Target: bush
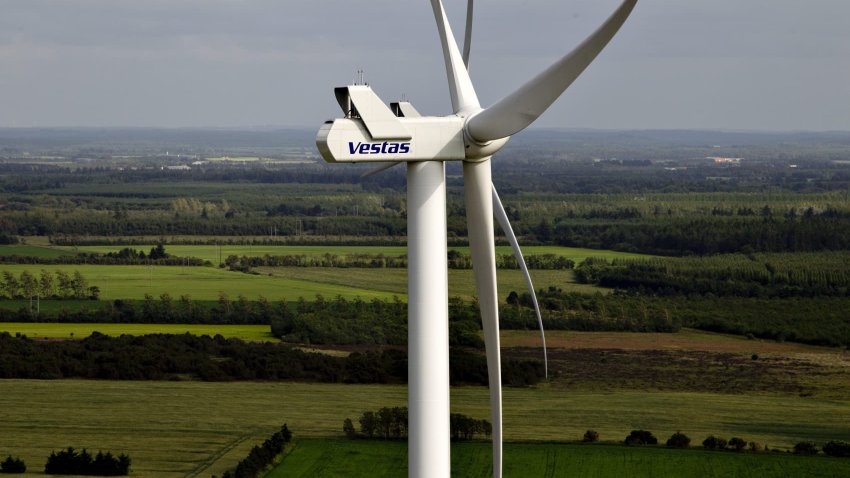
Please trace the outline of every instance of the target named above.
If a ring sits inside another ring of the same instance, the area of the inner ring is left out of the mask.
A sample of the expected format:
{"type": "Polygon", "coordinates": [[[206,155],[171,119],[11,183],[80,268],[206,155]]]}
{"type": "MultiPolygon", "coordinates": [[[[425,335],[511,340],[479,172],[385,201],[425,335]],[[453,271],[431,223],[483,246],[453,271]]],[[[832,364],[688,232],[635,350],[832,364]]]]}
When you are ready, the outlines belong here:
{"type": "Polygon", "coordinates": [[[754,452],[758,452],[762,450],[762,446],[759,443],[755,442],[749,442],[748,447],[749,447],[749,451],[754,452]]]}
{"type": "Polygon", "coordinates": [[[803,441],[796,444],[793,449],[793,453],[799,455],[815,455],[818,453],[818,449],[816,445],[812,442],[803,441]]]}
{"type": "Polygon", "coordinates": [[[24,473],[27,468],[23,460],[17,457],[8,456],[0,465],[0,473],[24,473]]]}
{"type": "Polygon", "coordinates": [[[680,432],[676,432],[667,440],[666,445],[667,447],[678,448],[687,448],[690,444],[691,439],[684,434],[680,432]]]}
{"type": "Polygon", "coordinates": [[[850,457],[850,443],[841,441],[830,441],[823,446],[823,451],[826,455],[836,457],[841,457],[845,458],[850,457]]]}
{"type": "Polygon", "coordinates": [[[352,439],[357,437],[357,433],[355,429],[352,420],[349,418],[345,418],[343,426],[343,432],[345,433],[346,437],[352,439]]]}
{"type": "Polygon", "coordinates": [[[625,444],[630,446],[635,445],[656,445],[658,441],[656,437],[653,436],[651,432],[643,430],[632,430],[630,434],[624,440],[625,444]]]}
{"type": "Polygon", "coordinates": [[[725,448],[727,443],[725,439],[717,437],[711,435],[702,442],[702,446],[706,449],[710,450],[721,449],[725,448]]]}
{"type": "Polygon", "coordinates": [[[584,435],[582,441],[587,443],[591,443],[596,442],[599,440],[599,433],[593,430],[587,430],[584,435]]]}
{"type": "Polygon", "coordinates": [[[746,441],[738,437],[734,437],[729,440],[728,445],[736,451],[739,452],[743,450],[747,445],[746,441]]]}

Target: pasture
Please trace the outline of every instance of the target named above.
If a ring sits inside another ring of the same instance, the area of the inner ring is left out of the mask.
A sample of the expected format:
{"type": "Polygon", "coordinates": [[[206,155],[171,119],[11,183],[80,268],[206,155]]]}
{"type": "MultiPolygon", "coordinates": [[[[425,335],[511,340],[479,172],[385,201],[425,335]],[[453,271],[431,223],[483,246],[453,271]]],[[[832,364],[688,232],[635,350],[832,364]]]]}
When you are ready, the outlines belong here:
{"type": "Polygon", "coordinates": [[[28,245],[22,244],[8,245],[0,245],[0,256],[11,256],[15,255],[42,258],[55,258],[65,256],[73,255],[74,251],[70,251],[60,248],[48,247],[41,245],[28,245]]]}
{"type": "MultiPolygon", "coordinates": [[[[82,265],[7,264],[1,268],[18,276],[25,270],[37,276],[43,270],[53,272],[61,270],[71,273],[78,270],[93,285],[100,288],[100,300],[129,299],[143,299],[146,294],[156,297],[166,292],[176,299],[185,294],[196,300],[217,300],[221,292],[226,293],[232,300],[242,295],[251,300],[262,296],[270,300],[295,300],[301,297],[311,301],[317,294],[330,298],[338,295],[347,298],[361,297],[365,299],[391,299],[396,296],[406,301],[407,269],[308,268],[303,267],[257,268],[258,274],[247,274],[214,267],[82,265]]],[[[545,288],[551,285],[570,290],[589,292],[604,292],[608,290],[592,286],[573,283],[573,272],[568,270],[532,270],[531,274],[536,288],[545,288]]],[[[472,270],[449,270],[449,295],[470,299],[476,295],[472,270]]],[[[511,290],[522,292],[527,290],[522,274],[519,270],[499,270],[498,275],[499,297],[504,301],[511,290]]]]}
{"type": "MultiPolygon", "coordinates": [[[[52,450],[70,446],[130,453],[135,477],[207,477],[234,466],[250,449],[286,422],[299,440],[310,437],[340,437],[343,418],[357,418],[362,411],[406,404],[405,386],[241,382],[221,383],[199,382],[157,382],[4,380],[0,382],[0,454],[17,454],[37,470],[52,450]]],[[[601,392],[565,390],[544,386],[532,388],[506,388],[504,400],[505,438],[511,442],[578,440],[589,427],[598,431],[603,441],[619,441],[634,428],[649,429],[662,440],[680,429],[698,443],[708,435],[737,436],[776,448],[787,448],[802,440],[824,441],[850,438],[850,401],[761,394],[733,395],[702,393],[630,391],[601,392]]],[[[453,387],[452,411],[482,418],[489,417],[486,387],[453,387]]],[[[487,461],[485,445],[480,445],[481,457],[469,460],[487,461]]],[[[618,449],[620,460],[629,449],[618,449]]]]}
{"type": "Polygon", "coordinates": [[[17,275],[26,270],[36,275],[42,270],[52,271],[63,270],[70,273],[78,270],[91,284],[99,287],[101,300],[126,299],[143,299],[146,293],[156,297],[166,292],[176,299],[186,294],[197,300],[216,300],[222,291],[233,299],[241,295],[249,299],[255,299],[262,295],[270,300],[312,298],[319,294],[328,297],[342,296],[348,298],[356,297],[390,299],[397,294],[364,287],[354,287],[281,277],[247,274],[209,267],[151,266],[54,265],[3,265],[3,270],[17,275]]]}
{"type": "Polygon", "coordinates": [[[226,338],[235,338],[245,341],[279,341],[272,336],[268,325],[206,325],[184,324],[123,324],[103,323],[99,324],[87,323],[0,323],[0,332],[8,332],[13,335],[19,333],[33,339],[80,339],[90,336],[94,331],[110,336],[160,334],[185,334],[214,336],[218,334],[226,338]]]}
{"type": "MultiPolygon", "coordinates": [[[[407,287],[407,269],[319,268],[292,267],[280,268],[271,268],[261,267],[256,269],[260,273],[273,276],[352,288],[367,286],[371,289],[394,294],[400,297],[406,297],[407,287]]],[[[606,293],[608,289],[574,282],[573,272],[568,270],[531,270],[530,274],[536,288],[545,288],[549,286],[556,286],[568,291],[591,293],[598,292],[606,293]]],[[[448,273],[449,295],[470,299],[477,295],[472,269],[450,269],[448,273]]],[[[510,291],[527,292],[527,287],[519,270],[503,269],[497,271],[497,283],[500,299],[503,303],[510,291]]]]}
{"type": "MultiPolygon", "coordinates": [[[[751,478],[784,478],[792,476],[821,477],[841,477],[850,473],[850,461],[820,457],[806,457],[784,454],[752,454],[702,451],[697,449],[687,450],[672,450],[661,447],[628,447],[606,444],[507,443],[504,447],[504,476],[520,478],[529,477],[543,477],[547,478],[570,477],[618,478],[626,476],[633,478],[654,477],[714,477],[745,476],[751,478]]],[[[363,441],[316,439],[299,439],[281,464],[270,473],[267,478],[290,477],[294,478],[321,477],[401,477],[407,465],[406,443],[400,442],[363,441]]],[[[491,451],[489,442],[452,443],[452,476],[458,478],[486,477],[492,474],[491,451]]]]}
{"type": "MultiPolygon", "coordinates": [[[[343,256],[355,254],[383,254],[387,256],[397,257],[406,254],[406,246],[336,246],[308,245],[280,245],[250,244],[243,245],[223,244],[221,246],[213,245],[166,245],[166,251],[171,255],[183,257],[195,257],[218,264],[220,257],[222,261],[230,255],[256,257],[267,255],[275,256],[294,255],[321,256],[327,254],[343,256]]],[[[66,246],[56,247],[56,249],[72,252],[89,252],[100,253],[117,252],[126,247],[133,248],[147,253],[155,244],[148,245],[136,245],[128,246],[122,245],[80,246],[74,247],[66,246]]]]}
{"type": "MultiPolygon", "coordinates": [[[[231,244],[213,245],[167,245],[166,250],[169,254],[182,257],[196,257],[216,264],[230,255],[254,257],[268,255],[274,256],[291,255],[322,256],[326,254],[345,256],[359,254],[375,255],[382,254],[389,257],[397,257],[407,254],[407,249],[405,245],[385,246],[308,245],[278,245],[256,244],[235,245],[231,244]]],[[[552,254],[570,259],[577,263],[588,257],[596,257],[608,259],[635,259],[653,257],[648,255],[615,251],[555,246],[526,246],[521,248],[525,256],[534,255],[552,254]]],[[[157,244],[152,243],[146,245],[52,246],[46,249],[71,253],[78,252],[101,253],[116,252],[128,246],[146,252],[157,244]]],[[[512,249],[506,245],[496,246],[496,254],[513,255],[512,249]]],[[[469,247],[449,247],[447,248],[469,255],[469,247]]],[[[0,256],[4,248],[14,246],[0,246],[0,256]]]]}

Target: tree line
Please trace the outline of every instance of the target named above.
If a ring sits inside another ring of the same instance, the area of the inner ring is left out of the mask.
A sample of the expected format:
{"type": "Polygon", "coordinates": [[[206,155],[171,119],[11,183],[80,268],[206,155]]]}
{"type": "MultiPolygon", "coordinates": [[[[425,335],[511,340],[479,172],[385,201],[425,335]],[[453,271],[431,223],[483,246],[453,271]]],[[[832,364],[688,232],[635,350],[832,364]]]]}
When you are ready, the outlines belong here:
{"type": "MultiPolygon", "coordinates": [[[[514,221],[513,227],[525,244],[556,245],[637,252],[665,255],[701,255],[750,251],[763,252],[788,252],[850,249],[850,215],[844,211],[828,210],[807,216],[790,217],[732,216],[706,215],[695,217],[679,217],[663,214],[656,217],[588,219],[553,215],[533,222],[529,217],[514,221]]],[[[392,216],[354,217],[344,216],[312,217],[275,217],[272,222],[265,216],[239,214],[227,219],[215,220],[198,217],[176,217],[172,214],[149,211],[137,218],[117,220],[111,217],[85,217],[72,213],[51,217],[13,212],[4,213],[7,219],[0,217],[0,233],[22,236],[39,235],[55,236],[68,235],[123,236],[199,235],[214,236],[264,236],[273,225],[279,236],[288,238],[329,236],[330,241],[340,236],[357,237],[387,237],[404,238],[406,231],[404,218],[392,216]]],[[[448,224],[450,237],[466,237],[466,225],[459,217],[450,217],[448,224]]]]}
{"type": "Polygon", "coordinates": [[[54,272],[42,270],[38,276],[28,271],[22,271],[17,277],[11,271],[4,271],[0,283],[0,289],[5,299],[29,299],[37,296],[44,299],[88,299],[97,300],[100,293],[98,286],[90,286],[88,280],[78,271],[74,271],[72,275],[62,270],[54,272]]]}
{"type": "Polygon", "coordinates": [[[15,254],[11,255],[0,255],[0,263],[11,264],[32,264],[55,265],[77,264],[98,265],[141,265],[194,266],[208,266],[213,264],[198,258],[170,256],[166,258],[154,259],[139,257],[118,257],[114,255],[93,253],[76,253],[54,257],[41,257],[15,254]]]}
{"type": "MultiPolygon", "coordinates": [[[[221,292],[217,301],[195,301],[188,294],[175,298],[164,292],[158,298],[146,293],[144,300],[116,299],[110,302],[91,302],[74,309],[67,307],[43,310],[38,314],[26,307],[15,310],[0,307],[0,321],[16,322],[95,323],[231,324],[269,325],[272,335],[290,343],[349,345],[405,345],[407,341],[407,304],[399,300],[327,298],[318,295],[311,302],[301,298],[295,301],[249,300],[241,295],[234,299],[221,292]]],[[[610,297],[600,294],[573,294],[554,288],[538,290],[545,328],[554,330],[661,332],[676,332],[682,325],[682,320],[676,309],[666,304],[658,304],[651,298],[626,294],[610,297]]],[[[480,313],[477,304],[454,297],[449,302],[449,341],[452,346],[482,348],[480,313]]],[[[508,304],[500,306],[500,325],[502,329],[527,330],[538,328],[530,294],[511,292],[507,297],[508,304]]]]}
{"type": "MultiPolygon", "coordinates": [[[[223,263],[231,270],[248,272],[257,267],[326,267],[349,268],[407,268],[408,264],[407,256],[386,256],[382,254],[352,254],[340,255],[327,253],[320,256],[308,255],[282,255],[246,256],[228,255],[223,263]]],[[[555,254],[537,254],[524,257],[526,265],[529,269],[562,270],[572,269],[576,263],[572,260],[555,254]]],[[[447,267],[451,269],[472,269],[472,260],[470,255],[454,250],[449,250],[447,256],[447,267]]],[[[496,254],[496,267],[502,269],[519,269],[519,265],[514,255],[510,254],[496,254]]]]}
{"type": "MultiPolygon", "coordinates": [[[[402,440],[407,438],[409,428],[407,407],[383,407],[376,411],[366,411],[358,418],[359,433],[350,417],[343,420],[343,431],[348,438],[355,439],[369,439],[402,440]]],[[[489,437],[492,433],[492,426],[490,422],[484,419],[478,420],[459,413],[451,413],[450,418],[450,435],[453,440],[462,441],[474,440],[475,435],[489,437]]]]}
{"type": "MultiPolygon", "coordinates": [[[[178,380],[185,376],[205,381],[266,380],[292,380],[329,383],[407,383],[407,358],[405,350],[389,349],[351,353],[345,357],[334,357],[320,353],[309,353],[290,346],[268,343],[247,343],[237,339],[226,339],[222,336],[166,335],[162,334],[110,337],[96,332],[83,340],[60,341],[37,341],[0,332],[0,378],[45,379],[80,378],[118,380],[178,380]]],[[[450,358],[450,373],[452,384],[487,385],[486,359],[481,353],[452,347],[450,358]]],[[[504,385],[524,386],[536,383],[543,378],[543,365],[540,361],[503,358],[502,365],[504,385]]]]}
{"type": "MultiPolygon", "coordinates": [[[[709,434],[701,443],[703,449],[712,451],[753,452],[770,451],[768,446],[739,437],[732,437],[728,439],[709,434]]],[[[630,432],[621,443],[627,446],[648,446],[656,445],[660,442],[651,431],[639,429],[630,432]]],[[[824,444],[822,448],[823,453],[827,456],[842,458],[850,458],[850,443],[837,440],[833,440],[824,444]]],[[[665,442],[666,447],[683,449],[691,447],[691,438],[679,431],[671,435],[665,442]]],[[[803,441],[795,444],[792,450],[795,455],[817,455],[819,450],[816,444],[810,441],[803,441]]],[[[600,438],[598,432],[588,429],[581,441],[585,443],[596,443],[600,438]]]]}
{"type": "Polygon", "coordinates": [[[83,475],[106,476],[125,476],[129,474],[131,460],[129,456],[124,453],[114,457],[111,452],[104,453],[100,451],[93,457],[85,448],[78,452],[71,446],[65,450],[51,453],[45,465],[45,473],[53,475],[83,475]]]}
{"type": "Polygon", "coordinates": [[[176,298],[165,292],[157,297],[146,293],[143,300],[117,299],[110,302],[101,301],[75,305],[80,307],[65,307],[49,310],[42,309],[39,313],[35,313],[31,308],[25,307],[15,310],[0,307],[0,322],[100,323],[159,323],[164,324],[267,325],[278,315],[286,314],[286,303],[281,301],[273,303],[262,297],[256,300],[249,300],[241,295],[234,299],[222,292],[217,301],[199,301],[186,294],[176,298]]]}
{"type": "MultiPolygon", "coordinates": [[[[850,298],[829,296],[774,298],[702,295],[655,296],[626,291],[595,295],[570,292],[552,287],[538,292],[538,298],[544,310],[544,326],[547,330],[560,329],[595,331],[612,330],[646,332],[673,332],[685,327],[757,338],[830,346],[850,346],[850,317],[846,312],[850,307],[850,298]]],[[[509,308],[503,309],[501,320],[504,328],[537,329],[536,319],[530,306],[531,300],[527,293],[517,294],[519,304],[513,311],[509,308]]]]}
{"type": "Polygon", "coordinates": [[[575,277],[578,282],[631,291],[643,294],[670,296],[678,295],[709,294],[718,296],[761,297],[811,297],[830,296],[843,297],[850,296],[850,254],[843,252],[822,252],[816,253],[732,254],[700,257],[627,260],[616,259],[612,261],[594,258],[585,259],[575,270],[575,277]]]}
{"type": "Polygon", "coordinates": [[[222,478],[255,478],[261,475],[264,470],[270,465],[274,463],[275,459],[283,452],[285,448],[292,440],[292,433],[285,423],[281,428],[264,441],[261,446],[254,446],[246,457],[239,462],[233,471],[228,470],[222,474],[222,478]]]}
{"type": "MultiPolygon", "coordinates": [[[[606,294],[590,294],[571,292],[552,287],[537,291],[546,330],[675,332],[684,327],[776,340],[832,346],[850,345],[850,319],[844,311],[850,310],[850,297],[819,296],[815,297],[749,297],[703,294],[656,295],[627,290],[606,294]]],[[[117,299],[111,302],[92,302],[77,309],[42,310],[38,315],[26,307],[15,310],[0,307],[0,321],[17,322],[102,323],[252,324],[269,325],[273,335],[286,342],[337,345],[382,345],[405,346],[407,338],[407,304],[398,299],[391,301],[317,297],[312,301],[270,302],[263,298],[251,301],[242,296],[233,299],[222,293],[215,302],[193,300],[187,294],[175,299],[168,294],[161,294],[157,299],[148,294],[142,301],[117,299]]],[[[449,341],[453,347],[481,348],[479,311],[476,304],[452,297],[450,301],[449,341]]],[[[506,304],[500,307],[500,329],[534,330],[538,327],[529,293],[510,291],[506,304]]]]}
{"type": "Polygon", "coordinates": [[[810,217],[788,218],[734,217],[709,216],[697,218],[651,218],[638,221],[618,221],[590,223],[556,219],[549,234],[536,234],[535,238],[542,243],[553,243],[557,245],[638,252],[663,255],[703,255],[742,252],[790,252],[850,249],[850,218],[847,213],[837,211],[831,214],[814,214],[810,217]]]}
{"type": "MultiPolygon", "coordinates": [[[[353,345],[392,345],[405,346],[407,342],[407,304],[398,299],[391,301],[374,299],[368,302],[360,299],[349,300],[338,296],[330,301],[318,295],[315,301],[308,302],[302,299],[290,303],[289,307],[282,308],[280,314],[270,319],[271,334],[286,342],[316,344],[353,345]]],[[[483,342],[479,335],[481,327],[476,305],[453,297],[449,305],[449,346],[483,348],[483,342]]]]}

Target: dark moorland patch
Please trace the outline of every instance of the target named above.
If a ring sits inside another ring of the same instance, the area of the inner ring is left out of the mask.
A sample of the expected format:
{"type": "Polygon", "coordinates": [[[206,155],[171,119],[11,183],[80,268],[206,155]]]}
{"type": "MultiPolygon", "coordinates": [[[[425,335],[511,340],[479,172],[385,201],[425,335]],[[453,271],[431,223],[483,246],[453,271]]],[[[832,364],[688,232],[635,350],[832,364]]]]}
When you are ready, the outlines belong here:
{"type": "MultiPolygon", "coordinates": [[[[575,389],[622,389],[708,392],[737,394],[758,392],[809,395],[821,393],[839,394],[850,392],[850,386],[846,382],[846,367],[839,365],[832,366],[798,358],[775,355],[755,358],[741,353],[677,350],[569,349],[550,349],[548,354],[550,375],[554,384],[575,389]]],[[[542,354],[539,348],[510,348],[503,352],[505,356],[516,358],[537,358],[542,354]]]]}

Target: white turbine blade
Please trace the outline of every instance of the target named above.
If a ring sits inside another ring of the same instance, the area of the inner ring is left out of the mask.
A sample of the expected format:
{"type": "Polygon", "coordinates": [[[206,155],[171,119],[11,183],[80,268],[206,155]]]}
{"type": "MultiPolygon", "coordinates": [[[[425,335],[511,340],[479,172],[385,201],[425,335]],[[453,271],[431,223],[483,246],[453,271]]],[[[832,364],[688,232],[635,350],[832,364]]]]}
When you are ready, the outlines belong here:
{"type": "Polygon", "coordinates": [[[361,179],[367,177],[380,173],[397,165],[401,164],[401,162],[390,162],[372,170],[366,172],[361,175],[361,179]]]}
{"type": "Polygon", "coordinates": [[[471,253],[485,340],[489,382],[491,417],[493,424],[493,477],[501,477],[502,471],[502,404],[500,347],[494,237],[493,222],[493,205],[491,192],[491,169],[490,158],[475,162],[464,162],[463,166],[468,232],[471,253]]]}
{"type": "Polygon", "coordinates": [[[463,55],[462,55],[464,63],[468,72],[469,68],[469,62],[471,45],[471,41],[473,18],[473,8],[474,0],[468,0],[466,17],[466,21],[464,41],[463,55]]]}
{"type": "Polygon", "coordinates": [[[545,376],[548,381],[548,356],[544,329],[540,310],[534,287],[515,234],[513,230],[508,217],[494,185],[492,185],[492,194],[495,216],[502,229],[510,243],[519,266],[523,273],[534,307],[540,331],[544,357],[544,366],[545,376]]]}
{"type": "Polygon", "coordinates": [[[637,0],[625,0],[611,16],[599,28],[572,51],[514,92],[487,109],[469,119],[467,133],[476,140],[483,142],[510,136],[524,129],[540,116],[586,68],[609,42],[630,14],[637,0]]]}
{"type": "Polygon", "coordinates": [[[443,50],[453,110],[455,114],[462,112],[466,113],[474,111],[481,107],[451,29],[441,0],[431,0],[443,50]]]}

